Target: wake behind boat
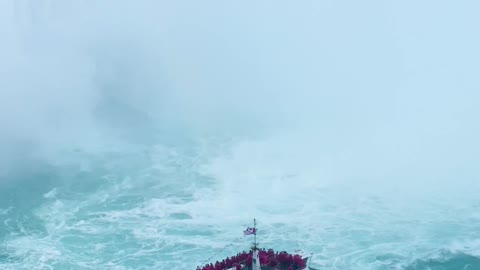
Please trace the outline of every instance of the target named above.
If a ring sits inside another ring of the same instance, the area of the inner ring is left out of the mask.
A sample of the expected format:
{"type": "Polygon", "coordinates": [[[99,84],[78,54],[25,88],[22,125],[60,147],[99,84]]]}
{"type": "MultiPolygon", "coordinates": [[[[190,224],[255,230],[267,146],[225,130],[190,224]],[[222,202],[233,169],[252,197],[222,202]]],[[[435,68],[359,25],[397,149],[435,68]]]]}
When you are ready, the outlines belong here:
{"type": "Polygon", "coordinates": [[[257,228],[256,227],[256,221],[254,218],[254,224],[253,228],[248,227],[244,232],[244,235],[254,235],[254,241],[250,251],[246,252],[244,251],[235,255],[214,263],[209,263],[202,267],[198,266],[196,270],[318,270],[309,266],[311,258],[311,255],[305,256],[298,252],[291,254],[285,251],[277,252],[272,249],[267,250],[259,248],[256,239],[257,228]]]}

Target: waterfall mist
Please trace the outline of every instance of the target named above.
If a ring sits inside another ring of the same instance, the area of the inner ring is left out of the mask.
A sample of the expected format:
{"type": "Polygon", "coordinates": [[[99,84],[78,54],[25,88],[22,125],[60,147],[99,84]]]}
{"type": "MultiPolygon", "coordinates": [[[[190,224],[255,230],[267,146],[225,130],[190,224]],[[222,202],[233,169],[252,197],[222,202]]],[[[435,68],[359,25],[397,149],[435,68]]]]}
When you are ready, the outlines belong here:
{"type": "Polygon", "coordinates": [[[99,2],[31,1],[2,2],[1,87],[1,142],[7,149],[2,160],[8,160],[12,151],[25,146],[52,149],[98,146],[125,139],[139,143],[161,140],[158,135],[179,132],[191,137],[216,134],[254,134],[260,130],[295,134],[299,138],[308,136],[317,151],[332,158],[330,164],[336,168],[354,168],[358,177],[403,178],[446,178],[450,179],[479,177],[475,165],[480,150],[476,138],[480,131],[474,119],[479,115],[476,73],[480,54],[476,50],[479,40],[474,33],[475,18],[469,3],[463,2],[451,7],[445,3],[425,3],[410,11],[408,4],[386,4],[378,1],[356,4],[270,2],[256,3],[220,3],[213,1],[198,3],[178,3],[106,1],[99,2]]]}

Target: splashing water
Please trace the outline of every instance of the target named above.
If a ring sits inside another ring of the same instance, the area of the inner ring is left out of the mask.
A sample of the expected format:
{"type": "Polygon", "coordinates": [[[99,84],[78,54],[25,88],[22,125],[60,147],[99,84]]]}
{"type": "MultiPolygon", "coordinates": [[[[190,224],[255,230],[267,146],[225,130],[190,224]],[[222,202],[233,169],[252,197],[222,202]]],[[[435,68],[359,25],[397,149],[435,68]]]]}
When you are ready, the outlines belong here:
{"type": "Polygon", "coordinates": [[[476,211],[480,205],[477,187],[457,187],[446,194],[435,192],[426,196],[425,191],[399,186],[393,190],[383,187],[361,189],[323,181],[321,175],[312,168],[288,158],[279,164],[270,158],[279,154],[276,143],[241,143],[229,149],[213,149],[218,142],[213,141],[202,148],[194,145],[184,149],[159,146],[135,151],[111,153],[95,157],[72,153],[70,157],[89,161],[82,168],[64,164],[38,169],[22,180],[2,189],[2,206],[10,206],[1,211],[2,231],[2,258],[0,262],[3,269],[94,269],[100,267],[115,269],[190,269],[215,253],[214,261],[247,248],[251,239],[241,237],[241,232],[252,216],[261,217],[259,239],[263,246],[289,250],[301,249],[315,252],[315,262],[325,269],[459,269],[478,266],[478,237],[480,216],[476,211]]]}

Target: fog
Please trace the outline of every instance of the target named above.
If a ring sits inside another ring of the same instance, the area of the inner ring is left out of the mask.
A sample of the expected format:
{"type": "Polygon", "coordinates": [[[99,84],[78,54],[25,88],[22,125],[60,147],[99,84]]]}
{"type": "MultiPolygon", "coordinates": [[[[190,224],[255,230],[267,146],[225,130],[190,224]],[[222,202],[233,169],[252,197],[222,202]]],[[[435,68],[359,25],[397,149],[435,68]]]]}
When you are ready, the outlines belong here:
{"type": "Polygon", "coordinates": [[[5,170],[33,153],[41,157],[44,152],[78,149],[93,151],[110,145],[164,143],[169,136],[192,138],[207,136],[275,136],[296,155],[327,161],[333,174],[341,174],[341,179],[371,179],[399,181],[465,183],[476,181],[480,175],[477,166],[480,155],[479,99],[480,43],[477,11],[480,4],[474,1],[407,1],[387,3],[383,1],[247,1],[233,2],[211,1],[54,1],[5,0],[0,3],[0,125],[1,169],[5,170]]]}

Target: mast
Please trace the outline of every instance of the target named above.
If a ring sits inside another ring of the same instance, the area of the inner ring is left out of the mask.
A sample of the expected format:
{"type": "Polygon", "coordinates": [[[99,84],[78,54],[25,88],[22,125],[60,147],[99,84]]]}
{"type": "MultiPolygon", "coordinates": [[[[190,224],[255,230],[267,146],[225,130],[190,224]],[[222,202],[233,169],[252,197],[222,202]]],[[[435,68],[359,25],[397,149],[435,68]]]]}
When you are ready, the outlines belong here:
{"type": "Polygon", "coordinates": [[[252,249],[253,253],[252,264],[252,270],[261,270],[260,262],[259,258],[258,249],[258,244],[256,241],[256,234],[257,230],[256,225],[256,219],[254,219],[254,225],[253,229],[254,235],[254,241],[252,249]]]}
{"type": "Polygon", "coordinates": [[[258,248],[257,247],[256,236],[257,229],[256,231],[256,220],[254,217],[254,241],[253,246],[254,244],[254,249],[258,248]]]}

